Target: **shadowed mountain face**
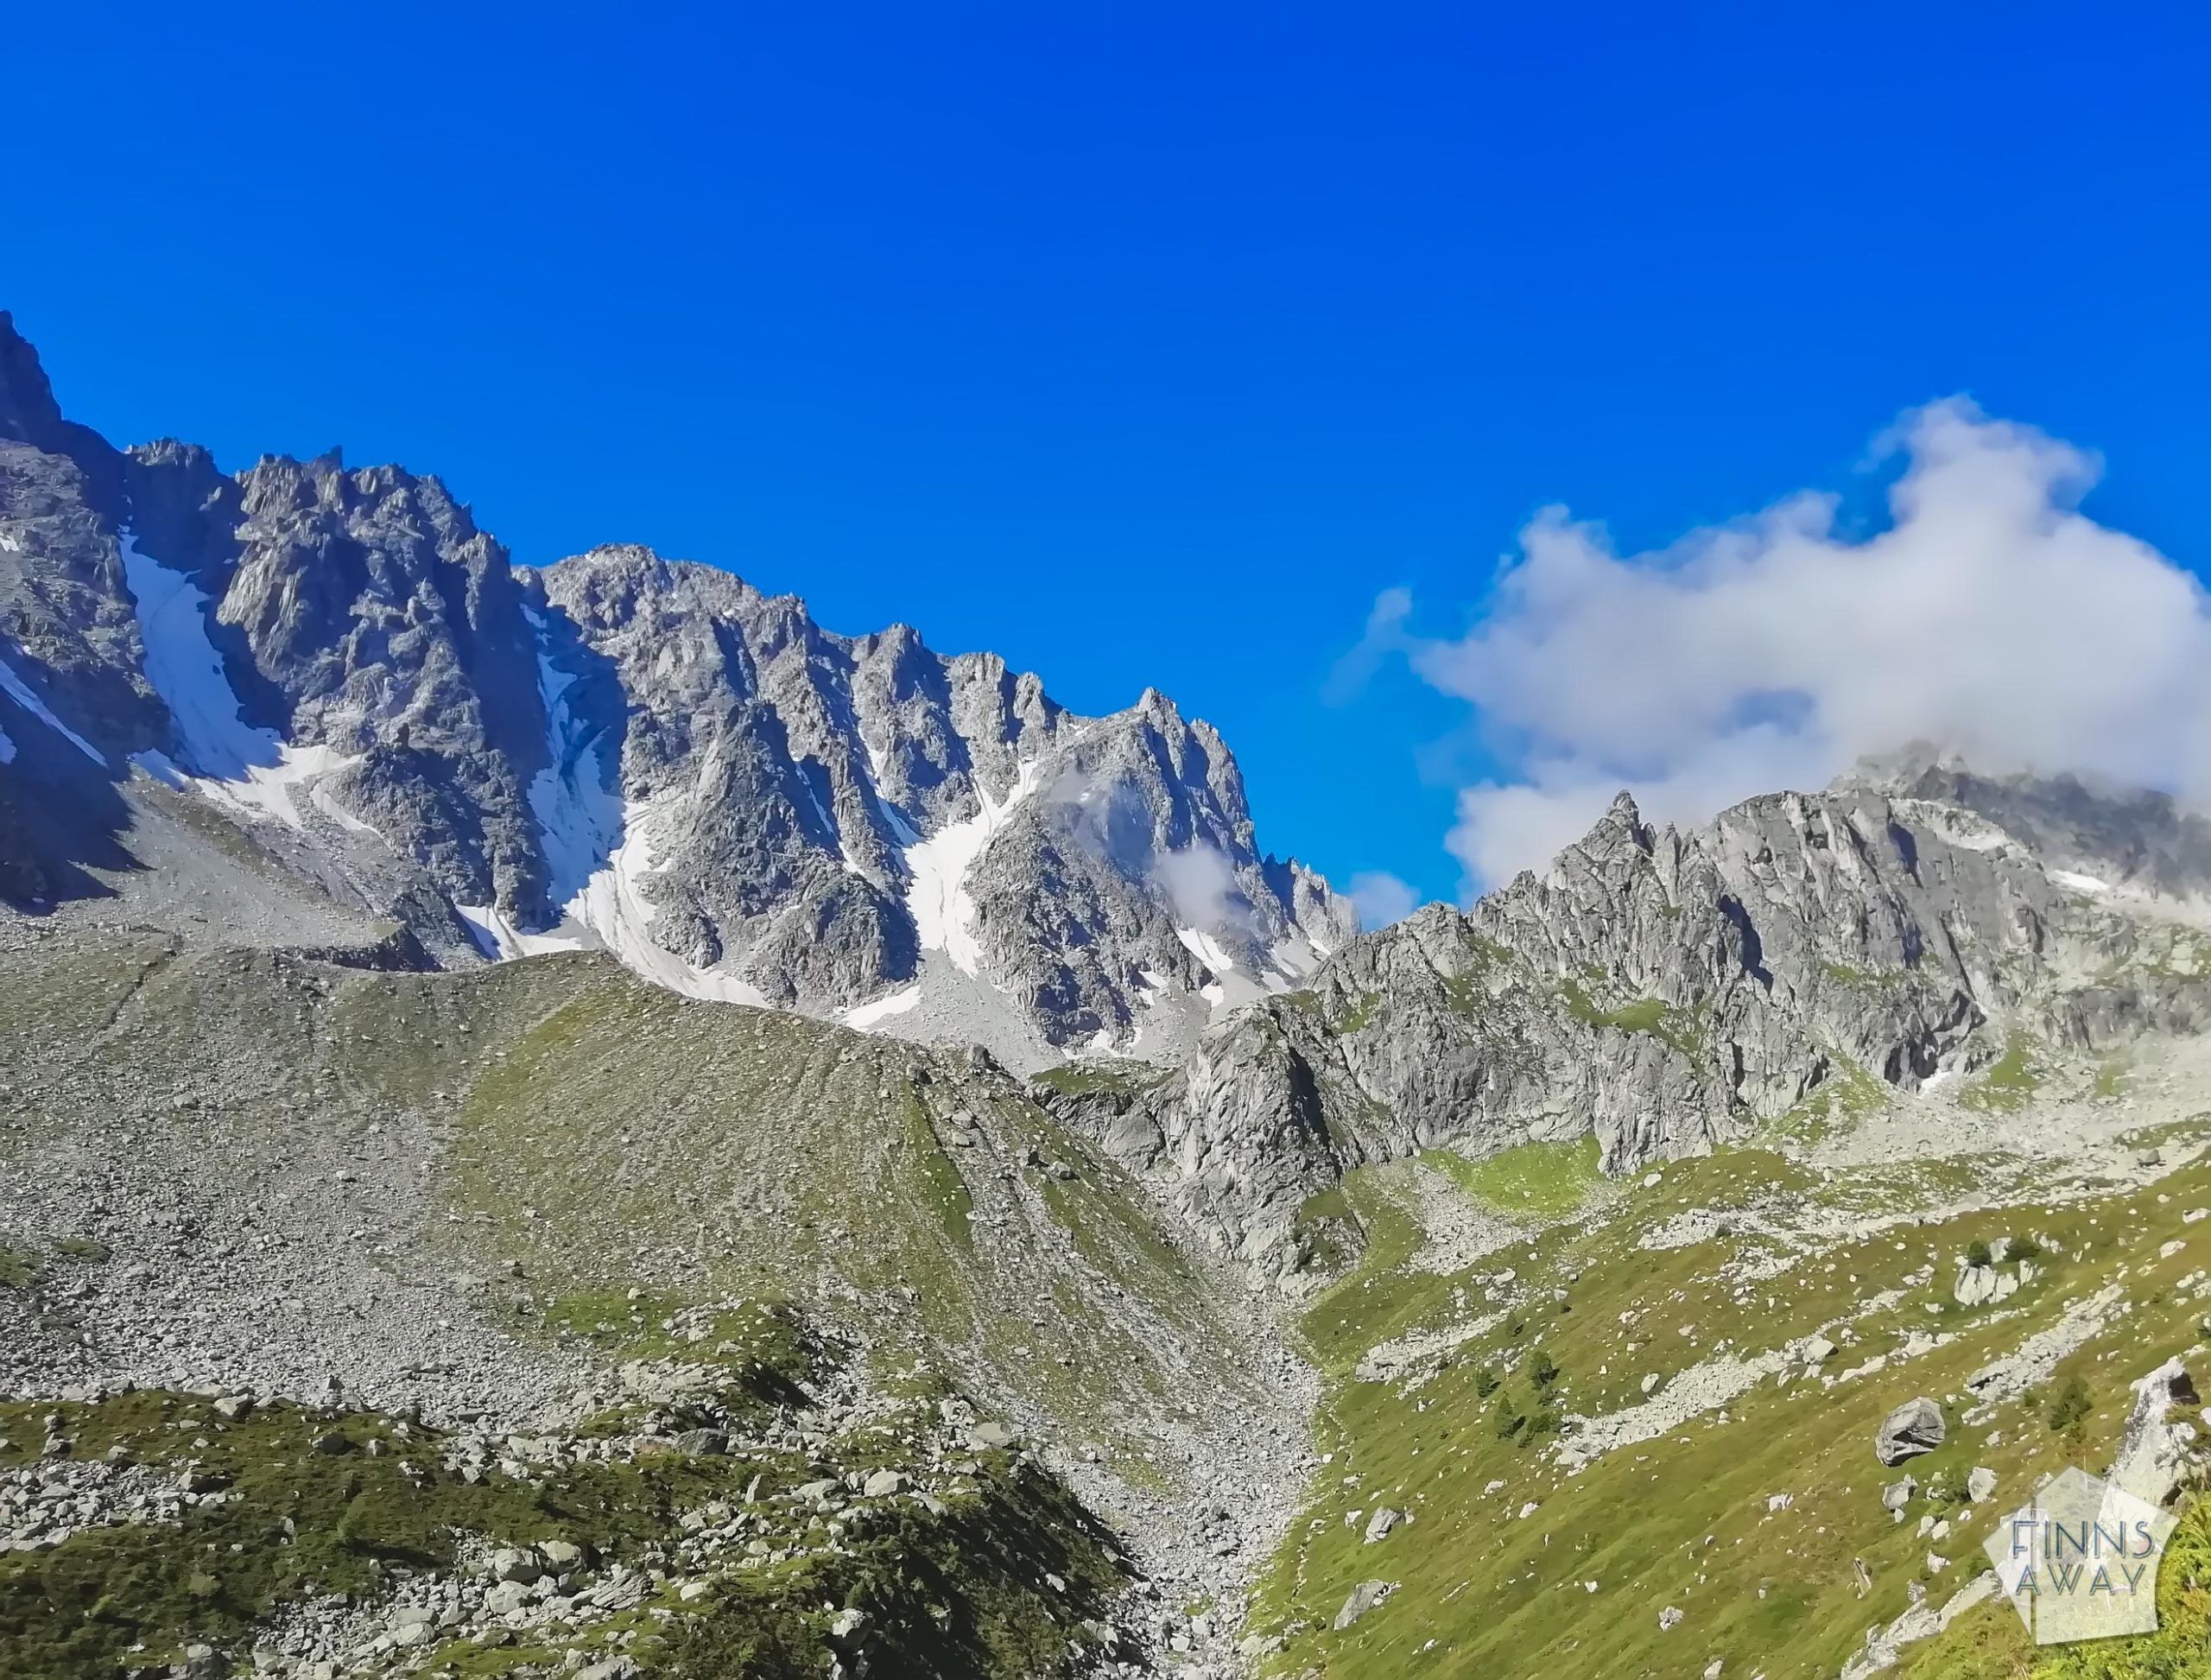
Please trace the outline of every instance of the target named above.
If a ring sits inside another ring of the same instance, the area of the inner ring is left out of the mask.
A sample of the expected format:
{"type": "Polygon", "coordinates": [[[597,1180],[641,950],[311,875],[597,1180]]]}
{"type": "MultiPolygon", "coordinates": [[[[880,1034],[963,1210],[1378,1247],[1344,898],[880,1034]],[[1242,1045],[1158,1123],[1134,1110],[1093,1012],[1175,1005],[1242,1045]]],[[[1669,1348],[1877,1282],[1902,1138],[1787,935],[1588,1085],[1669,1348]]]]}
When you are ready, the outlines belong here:
{"type": "MultiPolygon", "coordinates": [[[[1076,718],[992,655],[938,656],[908,626],[855,638],[824,631],[795,598],[764,596],[729,574],[630,548],[605,548],[536,572],[519,568],[435,477],[275,456],[228,476],[199,447],[168,441],[124,451],[63,418],[31,347],[0,318],[0,726],[11,739],[66,729],[86,777],[119,784],[137,770],[220,811],[264,850],[359,910],[402,921],[441,962],[602,945],[647,979],[694,995],[773,1004],[910,1035],[980,1040],[1029,1065],[1081,1049],[1173,1055],[1214,1011],[1296,983],[1355,930],[1349,908],[1310,872],[1259,853],[1239,771],[1220,737],[1154,693],[1106,719],[1076,718]]],[[[69,891],[72,839],[27,820],[0,770],[0,840],[19,900],[69,891]]]]}

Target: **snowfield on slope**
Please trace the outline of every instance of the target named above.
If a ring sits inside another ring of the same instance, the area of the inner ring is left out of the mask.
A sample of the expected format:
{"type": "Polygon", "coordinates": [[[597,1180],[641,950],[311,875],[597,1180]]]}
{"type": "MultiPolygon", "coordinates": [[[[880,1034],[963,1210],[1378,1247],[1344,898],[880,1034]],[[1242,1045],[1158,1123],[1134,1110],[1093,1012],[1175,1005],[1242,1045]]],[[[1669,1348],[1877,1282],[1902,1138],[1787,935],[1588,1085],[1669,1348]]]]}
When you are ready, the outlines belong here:
{"type": "Polygon", "coordinates": [[[208,631],[209,599],[188,577],[139,552],[133,539],[126,535],[119,546],[145,653],[145,674],[175,721],[181,766],[160,751],[135,754],[135,762],[174,788],[194,788],[211,797],[296,829],[304,826],[297,794],[305,789],[315,808],[356,833],[368,827],[314,787],[320,779],[358,761],[323,745],[294,748],[272,730],[249,726],[208,631]]]}

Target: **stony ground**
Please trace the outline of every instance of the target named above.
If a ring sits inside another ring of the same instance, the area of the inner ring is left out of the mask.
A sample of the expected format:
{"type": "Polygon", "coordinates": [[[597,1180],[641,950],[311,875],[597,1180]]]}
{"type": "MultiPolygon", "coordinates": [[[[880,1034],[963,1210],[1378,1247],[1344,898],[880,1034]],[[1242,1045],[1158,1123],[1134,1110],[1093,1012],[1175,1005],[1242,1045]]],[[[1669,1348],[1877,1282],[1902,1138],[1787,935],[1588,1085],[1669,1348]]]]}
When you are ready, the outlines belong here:
{"type": "MultiPolygon", "coordinates": [[[[1479,1163],[1439,1152],[1357,1173],[1315,1218],[1347,1241],[1271,1293],[1178,1242],[1138,1184],[992,1064],[656,993],[583,958],[447,975],[389,974],[110,920],[5,923],[0,996],[0,1390],[14,1398],[0,1454],[0,1589],[67,1602],[71,1563],[136,1537],[268,1532],[258,1514],[328,1479],[415,1471],[390,1521],[442,1524],[448,1540],[366,1574],[349,1550],[301,1588],[272,1591],[253,1538],[237,1572],[194,1567],[147,1601],[148,1622],[193,1634],[127,1654],[149,1672],[344,1674],[668,1673],[729,1661],[729,1627],[846,1668],[938,1621],[868,1572],[872,1558],[928,1559],[985,1520],[1087,1575],[1023,1565],[936,1587],[980,1642],[947,1647],[945,1673],[1427,1674],[1464,1658],[1498,1673],[1834,1674],[1875,1658],[1941,1667],[1962,1639],[2027,1673],[1993,1606],[1973,1601],[1978,1524],[2060,1455],[2096,1463],[2117,1448],[2125,1384],[2170,1353],[2200,1360],[2211,1182],[2211,1049],[2146,1040],[2122,1059],[2086,1063],[2035,1048],[1917,1099],[1846,1087],[1733,1148],[1607,1182],[1585,1144],[1535,1145],[1479,1163]],[[694,1329],[723,1348],[732,1315],[774,1308],[823,1348],[776,1398],[681,1392],[694,1329]],[[1949,1427],[1895,1522],[1869,1442],[1889,1410],[1924,1394],[1949,1427]],[[2058,1430],[2051,1411],[2077,1377],[2089,1409],[2058,1430]]],[[[114,1671],[105,1647],[54,1657],[55,1676],[114,1671]]]]}
{"type": "MultiPolygon", "coordinates": [[[[377,974],[263,950],[212,950],[148,928],[15,925],[0,963],[0,1003],[20,1028],[0,1049],[0,1393],[97,1407],[133,1392],[223,1397],[393,1419],[485,1440],[570,1437],[623,1390],[576,1313],[635,1297],[654,1318],[725,1298],[791,1300],[852,1353],[848,1410],[926,1364],[1017,1431],[1045,1470],[1112,1528],[1131,1582],[1073,1661],[1168,1660],[1195,1675],[1231,1670],[1247,1582],[1286,1525],[1306,1469],[1313,1380],[1265,1308],[1202,1256],[1177,1252],[1131,1183],[1050,1124],[1004,1074],[779,1017],[686,1002],[637,985],[591,960],[442,976],[377,974]]],[[[282,1649],[302,1661],[345,1663],[391,1627],[352,1619],[282,1649]]],[[[36,1483],[35,1505],[73,1507],[84,1488],[36,1483]]],[[[434,1647],[401,1641],[393,1660],[427,1664],[434,1647]]]]}

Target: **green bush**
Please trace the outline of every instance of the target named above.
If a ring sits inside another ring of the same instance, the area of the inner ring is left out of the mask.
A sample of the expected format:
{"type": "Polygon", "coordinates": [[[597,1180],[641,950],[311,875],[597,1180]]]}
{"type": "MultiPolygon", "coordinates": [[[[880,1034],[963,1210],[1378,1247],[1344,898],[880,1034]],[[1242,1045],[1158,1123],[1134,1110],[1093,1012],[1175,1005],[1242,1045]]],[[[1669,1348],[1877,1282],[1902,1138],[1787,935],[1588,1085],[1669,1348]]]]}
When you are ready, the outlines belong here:
{"type": "Polygon", "coordinates": [[[2059,1386],[2052,1400],[2048,1415],[2049,1426],[2053,1432],[2077,1436],[2093,1409],[2093,1401],[2087,1386],[2079,1373],[2068,1376],[2059,1386]]]}
{"type": "Polygon", "coordinates": [[[1493,1416],[1497,1437],[1501,1440],[1511,1440],[1516,1437],[1526,1424],[1526,1416],[1514,1403],[1510,1393],[1500,1395],[1493,1416]]]}

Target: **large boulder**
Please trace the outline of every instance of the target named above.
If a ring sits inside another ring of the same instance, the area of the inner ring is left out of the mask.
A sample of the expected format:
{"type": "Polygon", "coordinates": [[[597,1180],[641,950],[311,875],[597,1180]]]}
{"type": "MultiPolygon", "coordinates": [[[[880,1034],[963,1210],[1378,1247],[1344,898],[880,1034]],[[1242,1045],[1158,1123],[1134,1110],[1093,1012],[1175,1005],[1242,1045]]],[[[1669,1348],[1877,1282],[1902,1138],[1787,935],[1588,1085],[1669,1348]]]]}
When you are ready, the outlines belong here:
{"type": "Polygon", "coordinates": [[[2195,1430],[2188,1423],[2168,1420],[2171,1411],[2200,1404],[2198,1392],[2186,1367],[2176,1356],[2132,1385],[2135,1398],[2107,1479],[2117,1487],[2152,1505],[2165,1506],[2195,1474],[2200,1461],[2195,1449],[2195,1430]]]}
{"type": "Polygon", "coordinates": [[[1340,1632],[1348,1628],[1397,1590],[1397,1583],[1378,1580],[1365,1581],[1352,1590],[1332,1624],[1334,1630],[1340,1632]]]}
{"type": "Polygon", "coordinates": [[[1941,1405],[1931,1399],[1921,1396],[1899,1406],[1885,1418],[1877,1435],[1874,1450],[1882,1465],[1893,1467],[1939,1448],[1945,1437],[1947,1423],[1941,1405]]]}

